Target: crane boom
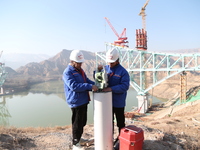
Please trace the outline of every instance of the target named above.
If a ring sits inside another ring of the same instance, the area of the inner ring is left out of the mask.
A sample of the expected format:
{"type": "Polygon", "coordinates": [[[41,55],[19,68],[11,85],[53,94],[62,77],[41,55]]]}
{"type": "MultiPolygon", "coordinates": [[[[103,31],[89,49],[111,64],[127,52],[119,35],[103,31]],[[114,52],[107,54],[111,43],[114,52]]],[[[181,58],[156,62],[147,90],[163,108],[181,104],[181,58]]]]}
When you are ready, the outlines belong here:
{"type": "Polygon", "coordinates": [[[128,47],[129,46],[124,44],[124,43],[128,43],[129,42],[125,40],[129,39],[126,37],[126,28],[124,28],[124,29],[120,35],[119,37],[119,35],[115,29],[112,25],[107,17],[104,17],[113,31],[118,38],[118,40],[113,42],[115,43],[113,44],[117,45],[124,46],[128,47]]]}
{"type": "Polygon", "coordinates": [[[119,38],[119,35],[118,34],[112,25],[107,17],[104,17],[113,31],[118,38],[119,38]]]}
{"type": "Polygon", "coordinates": [[[124,28],[124,29],[120,35],[119,38],[127,37],[126,36],[126,28],[124,28]]]}
{"type": "Polygon", "coordinates": [[[142,7],[144,10],[150,0],[147,0],[143,7],[142,7]]]}

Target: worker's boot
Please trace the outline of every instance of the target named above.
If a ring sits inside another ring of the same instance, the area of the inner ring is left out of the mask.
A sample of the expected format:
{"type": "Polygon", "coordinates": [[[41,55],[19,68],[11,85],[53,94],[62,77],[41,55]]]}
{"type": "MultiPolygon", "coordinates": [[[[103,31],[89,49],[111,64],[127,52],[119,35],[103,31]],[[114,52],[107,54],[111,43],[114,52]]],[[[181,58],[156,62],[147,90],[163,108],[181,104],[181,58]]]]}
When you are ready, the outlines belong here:
{"type": "Polygon", "coordinates": [[[73,150],[85,150],[84,147],[81,146],[80,143],[75,144],[77,145],[73,145],[73,150]]]}
{"type": "Polygon", "coordinates": [[[113,146],[114,150],[119,150],[119,139],[117,138],[114,142],[114,148],[113,146]]]}

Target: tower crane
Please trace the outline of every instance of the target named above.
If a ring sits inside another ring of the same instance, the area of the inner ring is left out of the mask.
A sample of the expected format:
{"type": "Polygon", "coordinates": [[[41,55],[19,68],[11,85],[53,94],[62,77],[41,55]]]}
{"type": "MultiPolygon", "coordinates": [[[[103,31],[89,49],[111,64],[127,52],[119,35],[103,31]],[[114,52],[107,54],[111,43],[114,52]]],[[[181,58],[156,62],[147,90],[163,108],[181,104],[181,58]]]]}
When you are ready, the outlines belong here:
{"type": "Polygon", "coordinates": [[[147,0],[143,7],[142,7],[140,12],[139,15],[140,16],[142,16],[142,23],[144,31],[146,31],[146,17],[145,19],[146,16],[145,9],[148,4],[148,2],[151,0],[147,0]]]}
{"type": "Polygon", "coordinates": [[[118,40],[116,41],[114,41],[114,45],[117,45],[129,47],[126,45],[124,44],[129,42],[125,40],[129,39],[128,38],[127,36],[126,38],[126,29],[125,27],[120,35],[119,35],[115,29],[112,25],[107,17],[104,17],[107,22],[115,34],[118,38],[118,40]]]}

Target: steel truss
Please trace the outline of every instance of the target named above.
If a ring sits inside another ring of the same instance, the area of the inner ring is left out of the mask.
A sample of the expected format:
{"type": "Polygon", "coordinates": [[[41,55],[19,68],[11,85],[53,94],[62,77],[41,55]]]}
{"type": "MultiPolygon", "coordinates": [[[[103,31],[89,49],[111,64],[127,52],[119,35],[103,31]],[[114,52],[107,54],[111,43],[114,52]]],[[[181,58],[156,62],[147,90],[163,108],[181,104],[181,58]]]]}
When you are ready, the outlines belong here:
{"type": "Polygon", "coordinates": [[[106,48],[105,52],[97,52],[96,54],[96,58],[97,62],[104,62],[106,61],[105,56],[105,54],[107,50],[114,47],[119,51],[120,55],[120,61],[121,65],[125,67],[129,73],[131,81],[131,86],[137,91],[138,95],[146,95],[149,91],[162,82],[175,75],[180,73],[184,71],[200,71],[200,53],[190,54],[167,53],[165,53],[153,52],[135,49],[132,49],[125,47],[116,46],[112,44],[108,43],[105,44],[106,48]]]}

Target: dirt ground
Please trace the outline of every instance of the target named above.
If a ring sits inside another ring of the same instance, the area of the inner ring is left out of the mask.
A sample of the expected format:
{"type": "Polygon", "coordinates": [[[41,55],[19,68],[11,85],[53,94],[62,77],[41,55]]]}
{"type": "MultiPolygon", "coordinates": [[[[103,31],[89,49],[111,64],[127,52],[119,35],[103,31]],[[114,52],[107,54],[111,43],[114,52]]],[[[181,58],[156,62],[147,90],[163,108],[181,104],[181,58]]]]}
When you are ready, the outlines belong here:
{"type": "MultiPolygon", "coordinates": [[[[148,115],[135,114],[134,118],[127,118],[126,123],[128,125],[134,125],[143,129],[144,135],[143,150],[196,150],[200,149],[200,100],[194,102],[180,105],[181,106],[160,106],[152,107],[152,111],[149,111],[148,115]]],[[[0,149],[3,150],[53,150],[71,150],[71,126],[63,126],[65,127],[43,128],[6,128],[0,127],[0,149]]],[[[93,125],[87,125],[84,131],[83,138],[88,140],[87,142],[83,143],[86,150],[94,150],[94,143],[93,134],[94,132],[93,125]]],[[[116,133],[117,130],[115,127],[115,131],[114,138],[118,135],[116,133]]]]}

